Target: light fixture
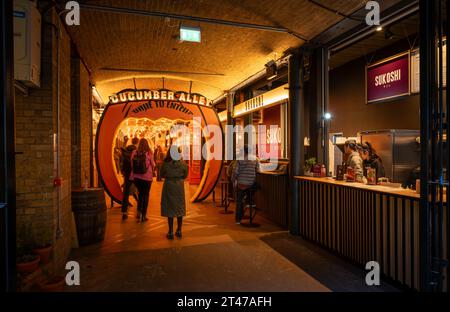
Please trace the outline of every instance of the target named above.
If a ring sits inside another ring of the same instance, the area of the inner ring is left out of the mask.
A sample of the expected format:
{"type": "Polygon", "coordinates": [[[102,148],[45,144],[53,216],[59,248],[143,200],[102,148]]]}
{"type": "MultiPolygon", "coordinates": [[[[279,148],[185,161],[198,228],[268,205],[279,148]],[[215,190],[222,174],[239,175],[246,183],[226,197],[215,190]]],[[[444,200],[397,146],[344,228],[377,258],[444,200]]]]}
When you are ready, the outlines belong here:
{"type": "Polygon", "coordinates": [[[394,34],[390,29],[386,29],[384,35],[384,36],[386,40],[390,40],[394,38],[394,34]]]}
{"type": "Polygon", "coordinates": [[[92,95],[95,99],[101,108],[102,106],[103,108],[104,104],[103,100],[101,96],[96,88],[95,84],[93,87],[92,85],[92,95]]]}
{"type": "Polygon", "coordinates": [[[326,120],[330,120],[332,117],[331,113],[327,112],[325,114],[324,112],[323,118],[326,120]]]}
{"type": "Polygon", "coordinates": [[[376,31],[381,31],[383,29],[382,26],[378,26],[376,29],[376,31]]]}
{"type": "Polygon", "coordinates": [[[275,62],[275,61],[272,60],[265,64],[266,70],[266,76],[267,80],[270,80],[276,77],[277,75],[277,66],[275,62]]]}
{"type": "Polygon", "coordinates": [[[195,27],[189,26],[180,25],[180,41],[196,42],[199,43],[201,42],[201,32],[199,27],[195,27]]]}

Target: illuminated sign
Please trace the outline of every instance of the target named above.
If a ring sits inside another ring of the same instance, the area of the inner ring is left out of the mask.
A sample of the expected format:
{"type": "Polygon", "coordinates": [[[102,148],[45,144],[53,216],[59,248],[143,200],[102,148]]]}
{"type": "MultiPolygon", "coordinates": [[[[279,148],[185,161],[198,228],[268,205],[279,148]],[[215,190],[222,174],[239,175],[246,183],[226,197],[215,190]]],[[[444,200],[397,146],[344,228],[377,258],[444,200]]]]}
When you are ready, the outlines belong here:
{"type": "Polygon", "coordinates": [[[382,61],[368,67],[366,73],[366,89],[367,103],[385,100],[410,94],[409,65],[409,53],[405,53],[382,61]]]}
{"type": "Polygon", "coordinates": [[[125,90],[120,92],[109,97],[110,103],[116,104],[117,103],[122,103],[147,100],[164,100],[173,101],[184,102],[203,105],[207,105],[207,101],[205,97],[201,95],[197,94],[193,94],[184,92],[177,92],[166,90],[125,90]]]}
{"type": "Polygon", "coordinates": [[[219,120],[222,122],[227,121],[227,110],[225,110],[223,111],[219,113],[218,112],[219,120]]]}
{"type": "Polygon", "coordinates": [[[235,106],[234,109],[234,117],[238,117],[246,114],[251,112],[259,110],[261,108],[270,106],[278,103],[289,98],[288,84],[284,85],[255,97],[235,106]]]}
{"type": "Polygon", "coordinates": [[[201,41],[201,33],[200,28],[196,27],[190,27],[181,25],[180,28],[180,40],[183,41],[195,42],[200,43],[201,41]]]}

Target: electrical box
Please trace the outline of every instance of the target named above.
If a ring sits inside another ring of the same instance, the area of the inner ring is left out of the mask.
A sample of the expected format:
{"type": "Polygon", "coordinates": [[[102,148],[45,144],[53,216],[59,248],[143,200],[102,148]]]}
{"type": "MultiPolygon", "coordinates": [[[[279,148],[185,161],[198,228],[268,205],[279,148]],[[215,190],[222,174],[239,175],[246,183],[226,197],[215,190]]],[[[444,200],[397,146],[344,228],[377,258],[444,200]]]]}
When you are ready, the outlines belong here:
{"type": "Polygon", "coordinates": [[[29,87],[40,87],[41,57],[41,16],[34,1],[26,0],[14,0],[14,78],[29,87]]]}

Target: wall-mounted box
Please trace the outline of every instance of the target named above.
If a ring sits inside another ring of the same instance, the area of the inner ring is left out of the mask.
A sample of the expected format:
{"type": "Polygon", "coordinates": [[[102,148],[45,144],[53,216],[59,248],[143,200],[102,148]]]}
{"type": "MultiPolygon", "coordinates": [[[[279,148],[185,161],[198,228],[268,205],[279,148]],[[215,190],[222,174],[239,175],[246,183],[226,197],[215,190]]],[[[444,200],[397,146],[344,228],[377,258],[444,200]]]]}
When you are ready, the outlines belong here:
{"type": "Polygon", "coordinates": [[[29,87],[40,87],[41,57],[41,16],[37,8],[35,2],[28,0],[14,0],[14,78],[29,87]]]}

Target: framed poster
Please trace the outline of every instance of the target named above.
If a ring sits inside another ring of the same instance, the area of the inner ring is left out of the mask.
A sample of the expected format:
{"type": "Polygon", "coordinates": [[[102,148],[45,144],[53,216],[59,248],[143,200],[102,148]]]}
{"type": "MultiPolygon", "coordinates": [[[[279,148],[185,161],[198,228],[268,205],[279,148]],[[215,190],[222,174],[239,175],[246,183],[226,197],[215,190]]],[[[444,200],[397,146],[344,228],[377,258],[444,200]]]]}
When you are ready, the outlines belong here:
{"type": "Polygon", "coordinates": [[[411,51],[411,93],[416,93],[420,92],[420,56],[419,49],[414,49],[416,50],[411,51]]]}
{"type": "Polygon", "coordinates": [[[410,53],[408,52],[397,55],[366,67],[366,103],[370,103],[382,101],[410,94],[410,53]]]}

